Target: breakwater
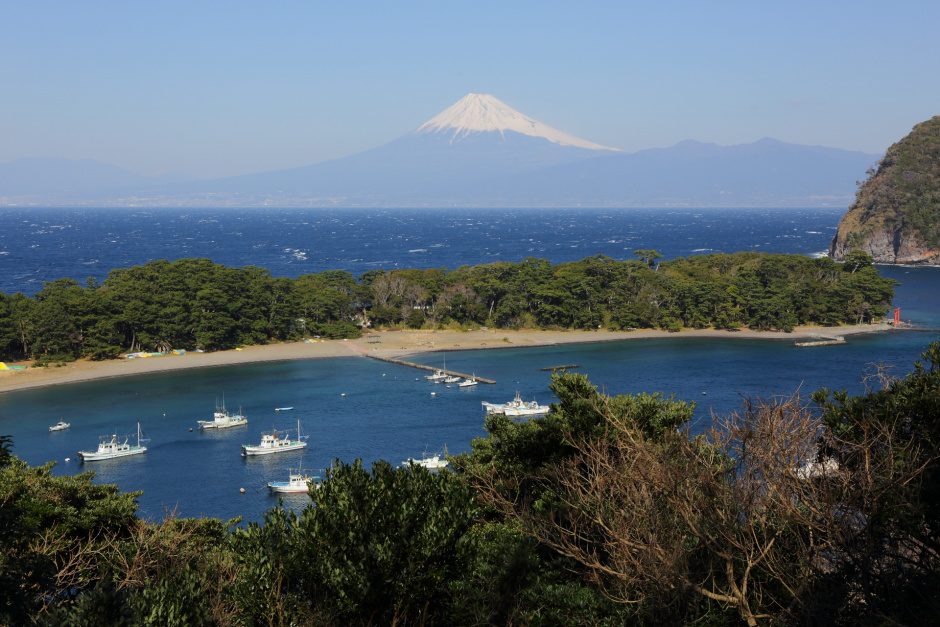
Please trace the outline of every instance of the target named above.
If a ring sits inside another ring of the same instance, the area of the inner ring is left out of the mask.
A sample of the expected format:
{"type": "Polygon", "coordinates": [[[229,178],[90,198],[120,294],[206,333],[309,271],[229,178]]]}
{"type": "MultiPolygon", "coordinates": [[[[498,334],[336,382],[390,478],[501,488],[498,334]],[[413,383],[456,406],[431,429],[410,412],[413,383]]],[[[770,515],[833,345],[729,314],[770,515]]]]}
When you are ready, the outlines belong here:
{"type": "Polygon", "coordinates": [[[811,347],[831,345],[841,344],[845,344],[845,338],[842,336],[828,336],[817,334],[810,334],[814,339],[810,341],[802,342],[796,342],[794,346],[801,347],[811,347]]]}
{"type": "Polygon", "coordinates": [[[367,357],[381,361],[434,372],[439,370],[447,375],[461,377],[467,379],[475,379],[478,383],[495,384],[495,380],[488,379],[471,374],[467,374],[445,369],[414,363],[399,359],[367,353],[362,353],[367,357]]]}

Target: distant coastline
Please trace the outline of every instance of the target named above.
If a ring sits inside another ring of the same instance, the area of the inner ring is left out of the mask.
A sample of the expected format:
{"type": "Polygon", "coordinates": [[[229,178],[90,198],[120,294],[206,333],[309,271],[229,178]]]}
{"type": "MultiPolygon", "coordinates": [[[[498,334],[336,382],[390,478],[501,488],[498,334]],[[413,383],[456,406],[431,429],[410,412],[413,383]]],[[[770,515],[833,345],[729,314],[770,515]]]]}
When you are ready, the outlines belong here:
{"type": "Polygon", "coordinates": [[[710,329],[686,330],[676,333],[647,329],[631,331],[538,331],[478,330],[465,332],[455,331],[403,331],[379,332],[354,340],[313,340],[243,347],[239,349],[206,353],[191,353],[144,358],[95,361],[82,360],[59,366],[0,371],[0,394],[51,386],[127,376],[145,376],[150,374],[198,368],[221,367],[269,362],[375,355],[400,358],[423,353],[459,350],[489,350],[499,348],[517,348],[648,339],[712,338],[805,341],[820,336],[843,336],[886,331],[893,328],[885,323],[832,327],[799,327],[792,332],[741,330],[731,331],[710,329]]]}

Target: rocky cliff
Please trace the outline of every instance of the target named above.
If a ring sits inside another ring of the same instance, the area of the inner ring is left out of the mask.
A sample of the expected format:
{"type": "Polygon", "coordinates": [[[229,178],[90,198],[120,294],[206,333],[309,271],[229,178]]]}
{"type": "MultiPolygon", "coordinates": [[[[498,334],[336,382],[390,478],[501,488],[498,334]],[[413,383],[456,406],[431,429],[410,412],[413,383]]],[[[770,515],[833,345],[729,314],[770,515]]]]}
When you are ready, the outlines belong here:
{"type": "Polygon", "coordinates": [[[940,264],[940,115],[931,119],[915,126],[910,134],[889,148],[876,170],[869,170],[869,177],[859,189],[855,200],[841,220],[837,233],[830,245],[829,254],[838,261],[853,249],[860,249],[869,254],[879,263],[920,264],[940,264]]]}

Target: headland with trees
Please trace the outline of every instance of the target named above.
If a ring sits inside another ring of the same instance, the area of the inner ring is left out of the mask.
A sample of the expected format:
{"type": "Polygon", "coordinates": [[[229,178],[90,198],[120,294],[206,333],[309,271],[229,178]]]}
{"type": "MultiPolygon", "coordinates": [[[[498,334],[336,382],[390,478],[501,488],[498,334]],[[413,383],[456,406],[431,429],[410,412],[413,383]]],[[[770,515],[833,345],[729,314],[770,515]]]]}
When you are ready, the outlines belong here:
{"type": "Polygon", "coordinates": [[[328,271],[296,278],[276,277],[259,267],[231,268],[202,259],[161,260],[130,268],[112,270],[104,281],[64,279],[47,282],[35,296],[0,293],[0,361],[34,360],[40,364],[81,359],[109,359],[128,352],[202,349],[212,351],[313,337],[355,338],[366,329],[390,328],[599,329],[717,329],[790,330],[803,325],[837,326],[878,320],[890,309],[895,282],[880,276],[869,255],[856,250],[841,263],[798,255],[747,252],[705,255],[665,260],[654,250],[636,250],[634,260],[618,261],[602,255],[560,265],[532,257],[516,263],[502,262],[456,268],[373,270],[357,278],[345,271],[328,271]]]}

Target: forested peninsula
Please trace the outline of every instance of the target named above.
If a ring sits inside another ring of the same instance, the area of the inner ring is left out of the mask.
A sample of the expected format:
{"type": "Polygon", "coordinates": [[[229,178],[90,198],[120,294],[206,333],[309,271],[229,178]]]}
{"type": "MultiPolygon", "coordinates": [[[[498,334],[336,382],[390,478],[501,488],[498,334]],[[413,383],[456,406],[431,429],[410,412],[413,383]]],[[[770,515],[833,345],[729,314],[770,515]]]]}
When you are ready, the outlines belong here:
{"type": "Polygon", "coordinates": [[[856,249],[860,249],[873,257],[879,263],[916,264],[940,264],[940,115],[913,127],[910,134],[890,147],[876,169],[869,169],[869,178],[860,186],[855,200],[841,221],[837,233],[830,246],[830,255],[839,261],[856,249]]]}
{"type": "Polygon", "coordinates": [[[687,328],[791,330],[796,326],[853,324],[880,319],[891,305],[895,282],[880,276],[868,255],[856,251],[842,263],[796,255],[743,252],[663,260],[655,250],[637,250],[633,260],[617,261],[603,255],[555,265],[544,259],[529,258],[517,263],[496,263],[456,268],[373,270],[357,278],[345,271],[328,271],[295,278],[274,277],[259,267],[230,268],[202,259],[161,260],[130,268],[112,270],[104,281],[63,279],[45,283],[35,296],[0,293],[0,360],[33,359],[43,364],[84,358],[108,359],[126,352],[200,349],[210,351],[313,337],[353,338],[370,329],[401,328],[611,329],[657,328],[675,332],[687,328]]]}

